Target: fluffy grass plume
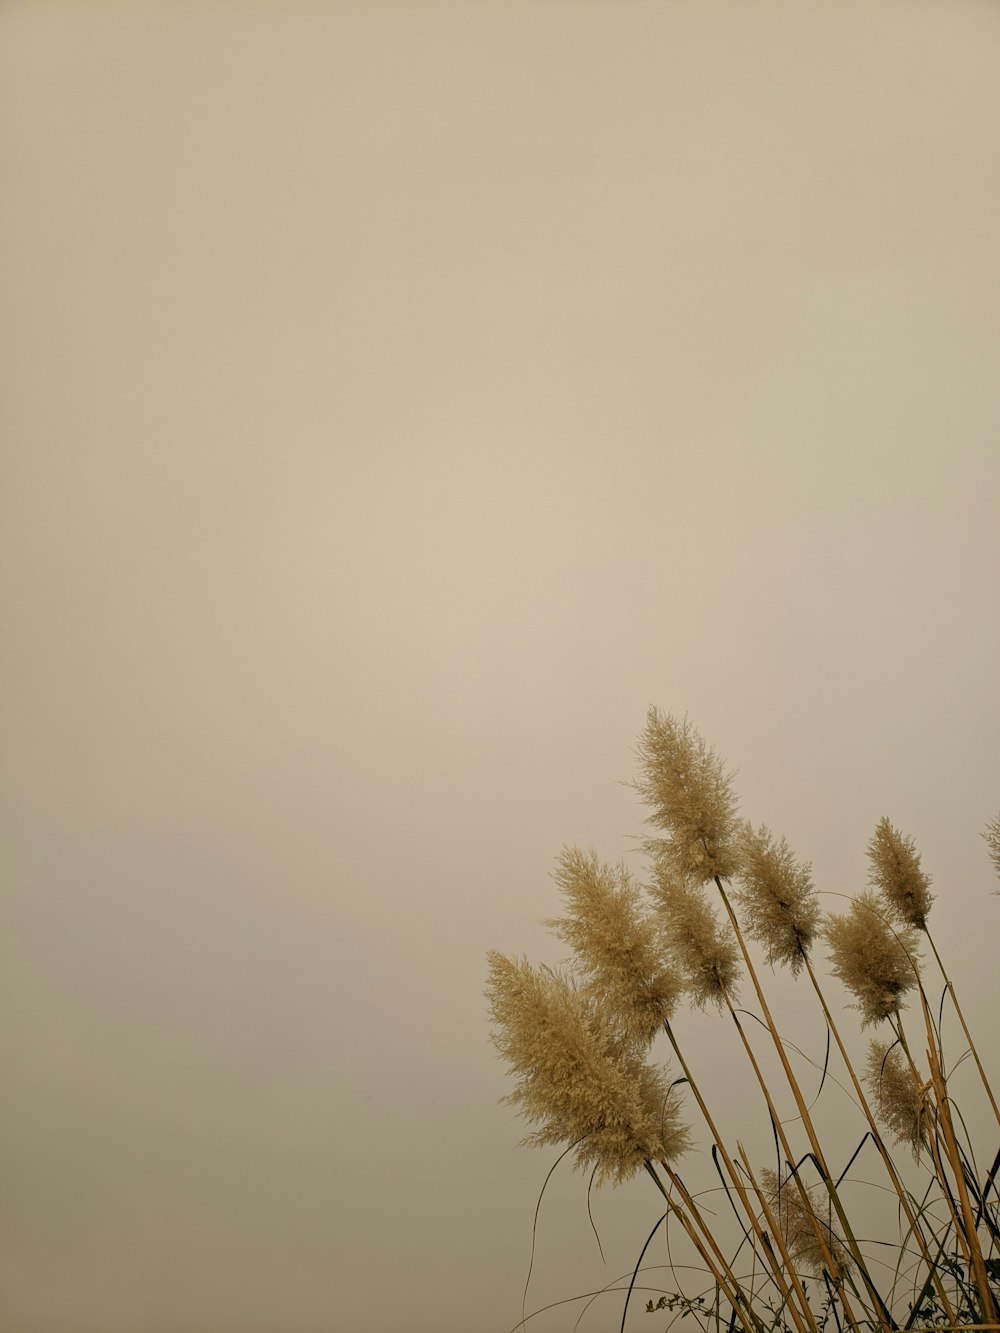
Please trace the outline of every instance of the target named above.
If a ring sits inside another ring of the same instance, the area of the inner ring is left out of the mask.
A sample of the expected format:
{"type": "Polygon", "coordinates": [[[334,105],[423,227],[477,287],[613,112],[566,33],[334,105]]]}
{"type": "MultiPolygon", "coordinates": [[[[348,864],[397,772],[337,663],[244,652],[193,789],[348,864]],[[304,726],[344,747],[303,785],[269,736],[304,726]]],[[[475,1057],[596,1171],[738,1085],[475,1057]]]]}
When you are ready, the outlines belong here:
{"type": "Polygon", "coordinates": [[[871,887],[881,894],[891,916],[896,920],[920,930],[926,930],[926,921],[933,899],[929,890],[930,878],[920,869],[920,859],[913,840],[894,828],[887,818],[881,818],[866,851],[870,863],[869,882],[871,887]]]}
{"type": "Polygon", "coordinates": [[[862,1027],[873,1025],[897,1014],[902,1006],[905,993],[917,984],[915,968],[916,935],[912,928],[902,927],[897,931],[886,921],[882,903],[873,893],[863,892],[854,899],[847,915],[832,915],[827,918],[824,934],[829,947],[833,972],[855,996],[862,1018],[862,1027]]]}
{"type": "Polygon", "coordinates": [[[851,1271],[852,1265],[848,1252],[823,1215],[828,1210],[816,1202],[815,1195],[806,1190],[807,1204],[796,1184],[790,1178],[780,1182],[775,1172],[765,1168],[760,1174],[762,1187],[770,1208],[778,1222],[786,1248],[796,1266],[819,1277],[828,1267],[816,1230],[817,1226],[836,1269],[831,1275],[839,1282],[851,1271]]]}
{"type": "Polygon", "coordinates": [[[798,973],[807,957],[820,925],[821,913],[808,864],[798,862],[784,839],[776,839],[764,825],[757,830],[748,822],[742,826],[739,883],[735,896],[742,909],[745,931],[766,949],[767,960],[770,965],[788,963],[794,976],[798,973]]]}
{"type": "Polygon", "coordinates": [[[656,874],[651,891],[661,909],[663,931],[671,956],[684,980],[685,988],[700,1009],[711,1003],[724,1008],[727,996],[734,1000],[740,975],[740,955],[738,945],[728,922],[720,922],[701,885],[685,883],[674,874],[670,864],[656,864],[656,874]]]}
{"type": "Polygon", "coordinates": [[[665,839],[652,840],[647,849],[666,860],[678,877],[698,883],[732,876],[738,865],[736,802],[729,777],[718,754],[710,748],[687,719],[679,720],[652,707],[648,710],[646,726],[637,748],[641,776],[632,784],[653,811],[646,821],[670,835],[665,839]]]}
{"type": "Polygon", "coordinates": [[[595,1184],[625,1182],[651,1160],[673,1161],[687,1149],[690,1137],[663,1071],[649,1067],[619,1035],[594,999],[557,971],[489,953],[490,978],[487,992],[494,1024],[492,1042],[518,1080],[515,1091],[502,1100],[518,1106],[527,1121],[541,1126],[523,1141],[529,1146],[576,1145],[574,1160],[577,1168],[596,1167],[595,1184]]]}
{"type": "Polygon", "coordinates": [[[545,922],[555,934],[574,950],[576,965],[608,1012],[620,1023],[624,1036],[644,1049],[649,1047],[664,1021],[673,1013],[682,989],[681,980],[665,961],[662,925],[642,911],[641,892],[623,865],[613,868],[601,862],[595,853],[572,848],[562,851],[554,875],[566,901],[567,916],[545,922]]]}
{"type": "Polygon", "coordinates": [[[925,1092],[918,1085],[910,1066],[904,1059],[898,1045],[872,1039],[869,1048],[865,1081],[871,1094],[876,1115],[893,1135],[896,1143],[905,1143],[910,1147],[915,1160],[919,1160],[920,1149],[926,1142],[929,1123],[929,1116],[925,1092]]]}

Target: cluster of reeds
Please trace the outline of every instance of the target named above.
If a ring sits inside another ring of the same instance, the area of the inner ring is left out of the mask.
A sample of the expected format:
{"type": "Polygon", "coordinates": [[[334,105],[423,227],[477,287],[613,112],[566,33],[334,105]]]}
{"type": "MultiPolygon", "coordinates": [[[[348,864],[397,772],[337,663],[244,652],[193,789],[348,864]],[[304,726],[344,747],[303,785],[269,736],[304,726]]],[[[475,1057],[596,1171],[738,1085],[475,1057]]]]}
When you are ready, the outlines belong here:
{"type": "MultiPolygon", "coordinates": [[[[939,1329],[1000,1330],[1000,1152],[996,1151],[1000,1110],[928,924],[933,899],[913,841],[882,818],[868,846],[869,884],[842,913],[823,912],[809,872],[780,837],[739,820],[731,776],[690,723],[651,709],[639,744],[637,790],[649,807],[648,883],[575,847],[560,854],[555,874],[565,914],[547,923],[573,954],[563,970],[491,953],[489,989],[494,1044],[518,1082],[509,1100],[537,1127],[526,1143],[563,1146],[597,1183],[621,1183],[644,1171],[666,1203],[628,1284],[621,1327],[648,1247],[661,1223],[687,1245],[704,1280],[695,1294],[679,1284],[646,1307],[744,1333],[811,1333],[939,1329]],[[798,978],[828,1033],[820,1089],[835,1081],[852,1099],[861,1137],[846,1166],[830,1162],[821,1142],[815,1095],[803,1092],[803,1055],[783,1038],[765,991],[761,960],[798,978]],[[685,1048],[684,1001],[718,1011],[747,1062],[752,1094],[769,1124],[768,1160],[753,1162],[740,1137],[728,1143],[703,1091],[698,1044],[685,1048]],[[986,1156],[981,1158],[950,1091],[941,1034],[946,1012],[954,1014],[975,1067],[989,1124],[986,1156]],[[862,1028],[876,1028],[863,1068],[857,1068],[816,971],[817,955],[823,945],[833,971],[853,997],[862,1028]],[[894,1236],[867,1236],[848,1187],[851,1166],[866,1158],[894,1202],[894,1236]],[[684,1168],[694,1159],[710,1164],[725,1210],[711,1208],[684,1168]],[[678,1070],[653,1062],[651,1047],[664,1034],[678,1070]],[[942,981],[925,976],[918,947],[926,944],[942,981]],[[914,1161],[897,1161],[900,1145],[914,1161]]],[[[1000,818],[984,834],[1000,874],[1000,818]]]]}

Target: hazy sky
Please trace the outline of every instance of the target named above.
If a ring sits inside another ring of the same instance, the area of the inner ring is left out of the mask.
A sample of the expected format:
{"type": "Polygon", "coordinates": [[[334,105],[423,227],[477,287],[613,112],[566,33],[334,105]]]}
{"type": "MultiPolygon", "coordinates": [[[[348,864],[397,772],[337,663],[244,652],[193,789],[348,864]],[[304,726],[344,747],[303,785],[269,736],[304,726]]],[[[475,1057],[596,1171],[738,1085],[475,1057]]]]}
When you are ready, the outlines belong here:
{"type": "MultiPolygon", "coordinates": [[[[965,975],[970,1020],[997,1063],[995,964],[1000,905],[979,831],[999,810],[1000,524],[1000,7],[993,3],[623,2],[8,4],[0,6],[3,898],[0,1333],[505,1333],[519,1317],[536,1197],[555,1155],[516,1147],[527,1128],[496,1100],[511,1087],[487,1040],[485,950],[561,956],[539,922],[559,910],[550,868],[566,842],[628,856],[645,812],[625,787],[648,704],[689,715],[738,771],[744,813],[785,833],[826,892],[862,888],[867,838],[883,814],[915,836],[936,886],[938,942],[965,975]]],[[[607,1269],[586,1220],[586,1179],[560,1168],[542,1206],[528,1309],[591,1289],[630,1267],[659,1211],[649,1182],[594,1196],[607,1269]]],[[[691,1019],[710,1079],[728,1060],[713,1024],[691,1019]]],[[[620,1300],[595,1304],[581,1330],[618,1326],[620,1300]]],[[[576,1304],[529,1323],[537,1333],[571,1329],[576,1304]]],[[[823,1046],[812,1016],[801,1039],[823,1046]]]]}

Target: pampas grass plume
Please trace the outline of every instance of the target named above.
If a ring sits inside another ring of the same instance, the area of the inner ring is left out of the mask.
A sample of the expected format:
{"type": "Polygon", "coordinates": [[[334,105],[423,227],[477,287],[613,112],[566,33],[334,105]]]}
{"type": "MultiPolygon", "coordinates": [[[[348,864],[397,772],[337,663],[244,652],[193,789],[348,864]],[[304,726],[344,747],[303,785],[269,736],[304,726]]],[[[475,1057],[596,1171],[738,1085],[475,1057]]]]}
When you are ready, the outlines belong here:
{"type": "Polygon", "coordinates": [[[646,821],[667,833],[669,838],[652,840],[646,845],[651,854],[666,859],[677,876],[698,884],[716,877],[730,878],[738,866],[736,804],[730,777],[716,751],[711,750],[687,718],[680,721],[652,707],[648,710],[646,727],[637,747],[641,776],[631,784],[654,810],[646,821]]]}
{"type": "Polygon", "coordinates": [[[672,957],[684,979],[686,988],[694,1002],[701,1008],[712,1002],[722,1009],[727,997],[734,998],[740,975],[739,948],[728,922],[721,924],[701,885],[685,883],[674,874],[669,864],[660,861],[656,866],[656,877],[651,890],[661,909],[663,931],[672,957]]]}
{"type": "Polygon", "coordinates": [[[915,1160],[919,1159],[920,1149],[926,1138],[928,1123],[927,1105],[911,1068],[904,1060],[898,1045],[872,1039],[869,1049],[865,1080],[873,1099],[876,1115],[895,1137],[895,1143],[907,1143],[911,1149],[915,1160]]]}
{"type": "Polygon", "coordinates": [[[577,1169],[595,1166],[595,1184],[625,1182],[651,1160],[673,1161],[689,1147],[689,1130],[681,1123],[679,1107],[662,1071],[645,1064],[608,1023],[596,1001],[576,987],[571,978],[546,967],[534,968],[525,960],[516,961],[494,951],[488,955],[490,976],[487,992],[494,1024],[492,1042],[518,1079],[515,1091],[501,1100],[519,1106],[526,1120],[541,1126],[523,1141],[529,1146],[576,1145],[574,1160],[577,1169]]]}
{"type": "Polygon", "coordinates": [[[881,894],[893,918],[919,930],[926,930],[926,921],[933,899],[929,890],[930,878],[920,869],[920,858],[913,840],[894,828],[887,818],[881,818],[866,851],[870,862],[869,884],[881,894]]]}
{"type": "Polygon", "coordinates": [[[915,970],[916,937],[913,928],[904,927],[895,931],[886,920],[881,902],[873,893],[863,892],[853,900],[848,915],[829,915],[823,933],[829,946],[833,972],[855,996],[864,1028],[899,1013],[905,993],[916,985],[917,978],[915,970]]]}
{"type": "Polygon", "coordinates": [[[764,946],[769,964],[788,963],[794,976],[801,969],[819,928],[821,915],[808,864],[798,862],[784,839],[776,839],[763,824],[757,832],[748,821],[743,827],[740,854],[740,887],[734,895],[742,908],[747,933],[764,946]]]}
{"type": "Polygon", "coordinates": [[[673,1012],[682,989],[681,980],[666,962],[662,926],[642,911],[640,890],[623,865],[613,868],[600,862],[596,854],[569,847],[560,854],[554,876],[567,903],[567,916],[545,922],[557,936],[574,949],[576,966],[609,1013],[617,1019],[626,1038],[646,1050],[665,1021],[673,1012]]]}
{"type": "Polygon", "coordinates": [[[794,1263],[818,1277],[828,1268],[816,1231],[818,1227],[837,1271],[831,1275],[839,1281],[851,1270],[852,1264],[846,1248],[821,1215],[813,1193],[806,1190],[807,1206],[797,1185],[790,1178],[780,1183],[775,1171],[765,1169],[760,1172],[762,1188],[771,1209],[777,1219],[786,1248],[794,1263]]]}

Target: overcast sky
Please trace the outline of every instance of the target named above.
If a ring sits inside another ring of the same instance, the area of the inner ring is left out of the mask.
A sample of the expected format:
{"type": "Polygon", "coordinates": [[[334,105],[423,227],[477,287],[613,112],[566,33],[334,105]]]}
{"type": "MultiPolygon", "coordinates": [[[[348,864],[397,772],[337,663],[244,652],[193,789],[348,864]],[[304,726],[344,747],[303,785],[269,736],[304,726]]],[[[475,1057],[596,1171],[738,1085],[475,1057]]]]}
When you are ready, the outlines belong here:
{"type": "MultiPolygon", "coordinates": [[[[504,1333],[519,1319],[537,1194],[556,1155],[516,1147],[527,1128],[496,1100],[512,1087],[488,1043],[485,950],[560,958],[540,923],[560,908],[550,871],[564,843],[628,859],[644,813],[627,780],[648,705],[687,713],[737,770],[744,814],[784,832],[827,893],[863,888],[866,842],[882,814],[915,836],[935,885],[938,944],[956,965],[983,1051],[997,1061],[995,966],[1000,905],[979,830],[997,813],[1000,518],[1000,7],[992,3],[598,2],[63,5],[9,2],[0,7],[3,895],[0,1333],[504,1333]]],[[[659,1210],[648,1181],[593,1197],[605,1268],[586,1217],[586,1180],[561,1166],[542,1205],[528,1309],[593,1289],[631,1267],[659,1210]]],[[[729,1067],[719,1024],[690,1019],[707,1080],[729,1067]]],[[[620,1297],[603,1297],[580,1328],[618,1327],[620,1297]]],[[[534,1319],[536,1333],[570,1330],[578,1303],[534,1319]]],[[[821,1053],[822,1030],[810,1015],[801,1038],[821,1053]]],[[[632,1325],[656,1333],[664,1319],[637,1311],[632,1325]]]]}

